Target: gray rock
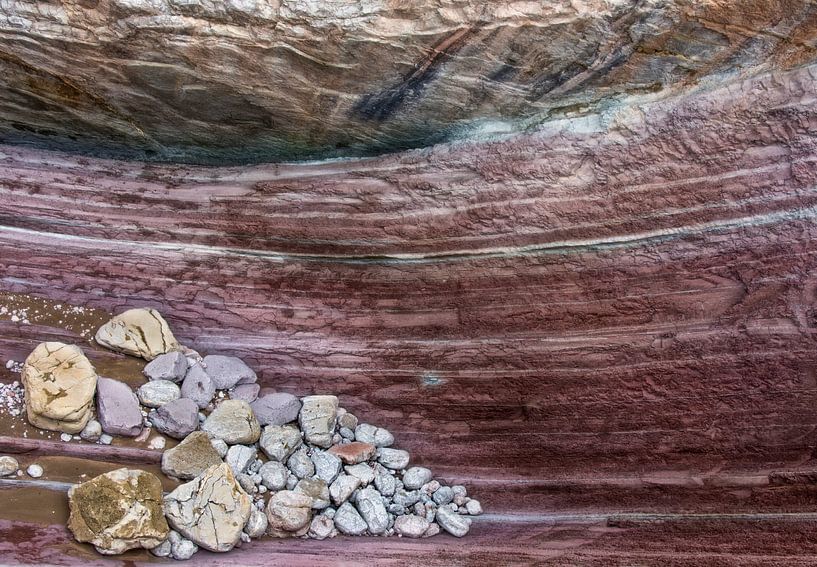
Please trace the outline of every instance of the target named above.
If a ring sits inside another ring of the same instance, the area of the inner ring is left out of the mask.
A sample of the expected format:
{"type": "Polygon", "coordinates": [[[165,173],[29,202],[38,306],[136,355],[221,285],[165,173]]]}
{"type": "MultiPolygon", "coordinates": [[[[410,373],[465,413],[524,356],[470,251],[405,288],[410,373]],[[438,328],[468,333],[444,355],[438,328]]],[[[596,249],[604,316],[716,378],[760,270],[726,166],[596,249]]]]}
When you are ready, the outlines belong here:
{"type": "Polygon", "coordinates": [[[324,448],[331,447],[334,433],[338,400],[336,396],[326,395],[318,395],[316,396],[308,396],[302,399],[302,407],[299,414],[299,423],[305,439],[309,443],[324,448]]]}
{"type": "Polygon", "coordinates": [[[136,393],[140,403],[146,407],[157,408],[181,397],[181,392],[179,386],[172,382],[167,380],[154,380],[146,383],[140,386],[136,393]]]}
{"type": "Polygon", "coordinates": [[[368,485],[374,480],[375,476],[374,470],[367,464],[361,463],[359,464],[344,466],[346,474],[356,477],[361,480],[362,485],[368,485]]]}
{"type": "Polygon", "coordinates": [[[446,531],[456,537],[463,537],[468,533],[471,523],[470,519],[459,514],[447,506],[444,506],[437,509],[436,516],[437,523],[446,531]]]}
{"type": "Polygon", "coordinates": [[[451,487],[446,486],[442,486],[434,492],[432,497],[434,502],[439,506],[445,505],[451,503],[453,500],[454,495],[451,487]]]}
{"type": "Polygon", "coordinates": [[[239,445],[232,445],[228,450],[225,461],[231,468],[236,476],[245,472],[246,472],[250,465],[257,458],[257,451],[253,446],[239,445]]]}
{"type": "Polygon", "coordinates": [[[311,458],[315,467],[315,474],[328,484],[332,484],[340,473],[342,465],[340,458],[330,453],[315,449],[312,454],[311,458]]]}
{"type": "Polygon", "coordinates": [[[229,446],[222,439],[213,438],[209,440],[211,444],[222,459],[226,458],[229,448],[229,446]]]}
{"type": "Polygon", "coordinates": [[[230,398],[244,401],[251,404],[257,399],[260,388],[259,384],[243,384],[235,387],[230,393],[230,398]]]}
{"type": "Polygon", "coordinates": [[[173,559],[183,561],[191,558],[199,549],[191,540],[182,538],[179,542],[171,543],[171,554],[173,559]]]}
{"type": "Polygon", "coordinates": [[[240,539],[243,528],[249,519],[252,508],[251,499],[238,485],[230,468],[226,463],[211,467],[195,479],[178,487],[164,498],[164,511],[168,522],[175,529],[198,545],[212,551],[225,552],[233,548],[240,539]]]}
{"type": "Polygon", "coordinates": [[[268,519],[266,514],[254,508],[250,514],[250,518],[245,526],[244,530],[250,538],[258,538],[264,535],[268,526],[268,519]]]}
{"type": "Polygon", "coordinates": [[[98,443],[105,445],[111,445],[113,440],[112,436],[106,433],[103,433],[99,438],[98,443]]]}
{"type": "Polygon", "coordinates": [[[315,467],[304,446],[293,453],[287,461],[287,466],[292,473],[300,479],[311,477],[315,474],[315,467]]]}
{"type": "Polygon", "coordinates": [[[335,512],[336,514],[336,509],[332,507],[328,507],[330,508],[325,509],[322,514],[323,515],[329,518],[334,518],[335,512]]]}
{"type": "Polygon", "coordinates": [[[365,533],[368,527],[366,522],[351,503],[346,502],[338,508],[333,519],[336,528],[341,532],[348,535],[361,535],[365,533]]]}
{"type": "Polygon", "coordinates": [[[198,408],[194,401],[185,398],[181,398],[162,406],[149,414],[149,419],[155,428],[162,433],[171,437],[178,439],[182,439],[197,429],[199,424],[198,417],[198,408]]]}
{"type": "Polygon", "coordinates": [[[325,515],[319,515],[314,517],[310,525],[308,533],[308,537],[312,539],[322,540],[328,538],[334,537],[337,533],[333,520],[325,515]]]}
{"type": "Polygon", "coordinates": [[[198,408],[203,409],[209,405],[213,398],[215,392],[215,388],[211,378],[204,370],[201,365],[197,364],[189,368],[181,386],[181,394],[182,398],[189,399],[195,402],[198,408]]]}
{"type": "Polygon", "coordinates": [[[422,537],[425,538],[432,537],[439,534],[440,533],[440,529],[439,525],[435,523],[431,523],[426,531],[423,535],[422,537]]]}
{"type": "Polygon", "coordinates": [[[425,517],[414,515],[404,515],[396,518],[394,522],[394,528],[397,533],[405,537],[414,538],[420,538],[425,534],[431,524],[425,517]]]}
{"type": "Polygon", "coordinates": [[[393,514],[397,516],[404,515],[406,511],[405,507],[397,504],[391,503],[387,508],[390,514],[393,514]]]}
{"type": "Polygon", "coordinates": [[[131,437],[137,437],[143,430],[143,418],[137,397],[128,385],[122,382],[108,378],[99,377],[97,383],[97,416],[104,432],[113,435],[119,435],[131,437]]]}
{"type": "Polygon", "coordinates": [[[330,486],[330,495],[332,500],[336,505],[340,505],[347,501],[354,492],[360,485],[360,479],[352,476],[341,474],[337,478],[330,486]]]}
{"type": "Polygon", "coordinates": [[[91,419],[86,425],[80,433],[80,437],[84,440],[93,442],[98,440],[103,433],[101,425],[97,420],[91,419]]]}
{"type": "Polygon", "coordinates": [[[393,436],[388,430],[368,424],[360,424],[355,429],[355,440],[372,444],[378,447],[387,447],[393,444],[394,440],[393,436]]]}
{"type": "Polygon", "coordinates": [[[150,380],[165,380],[178,383],[183,380],[187,372],[188,366],[188,362],[183,353],[177,351],[160,355],[146,365],[143,370],[143,374],[150,380]]]}
{"type": "Polygon", "coordinates": [[[155,547],[150,550],[151,554],[158,557],[167,557],[171,555],[171,547],[172,545],[169,539],[166,539],[159,545],[155,547]]]}
{"type": "Polygon", "coordinates": [[[269,524],[269,532],[276,537],[294,537],[303,535],[308,531],[312,516],[312,499],[307,495],[292,491],[285,490],[276,493],[270,498],[266,511],[269,524]]]}
{"type": "Polygon", "coordinates": [[[397,489],[392,499],[395,504],[398,504],[407,508],[417,503],[420,499],[420,493],[417,491],[406,491],[403,489],[397,489]]]}
{"type": "Polygon", "coordinates": [[[323,480],[306,478],[299,481],[294,490],[296,492],[302,493],[312,498],[312,509],[321,510],[329,507],[330,503],[330,495],[328,486],[323,480]]]}
{"type": "Polygon", "coordinates": [[[244,491],[248,494],[252,494],[256,492],[257,488],[252,478],[246,474],[242,473],[235,476],[238,483],[244,491]]]}
{"type": "Polygon", "coordinates": [[[372,534],[378,535],[386,532],[388,528],[389,518],[388,513],[383,503],[380,493],[372,487],[368,487],[358,491],[356,502],[356,507],[368,526],[368,531],[372,534]]]}
{"type": "Polygon", "coordinates": [[[286,425],[288,426],[266,426],[263,431],[259,444],[266,455],[271,459],[281,462],[285,462],[289,457],[302,443],[301,434],[297,427],[286,425]]]}
{"type": "Polygon", "coordinates": [[[483,511],[481,504],[478,500],[472,499],[465,504],[465,508],[468,514],[473,516],[482,515],[483,511]]]}
{"type": "Polygon", "coordinates": [[[294,489],[297,485],[298,479],[299,481],[298,477],[291,473],[288,474],[286,488],[288,490],[294,490],[294,489]]]}
{"type": "Polygon", "coordinates": [[[358,424],[358,418],[352,414],[344,410],[343,412],[339,411],[344,408],[339,408],[337,415],[337,420],[339,428],[344,428],[354,432],[354,431],[358,424]]]}
{"type": "Polygon", "coordinates": [[[380,493],[385,496],[390,497],[394,495],[396,488],[396,479],[386,468],[379,464],[376,464],[374,470],[374,480],[375,486],[380,493]]]}
{"type": "Polygon", "coordinates": [[[432,472],[428,469],[424,467],[412,467],[405,471],[402,480],[405,488],[412,490],[421,488],[424,484],[428,483],[432,478],[432,472]]]}
{"type": "Polygon", "coordinates": [[[187,436],[184,440],[175,447],[165,451],[162,456],[161,467],[162,471],[169,476],[185,480],[193,479],[212,466],[220,465],[222,461],[218,453],[212,445],[206,433],[197,431],[187,436]]]}
{"type": "Polygon", "coordinates": [[[344,427],[339,429],[339,433],[342,438],[349,441],[353,441],[355,440],[355,436],[354,431],[348,428],[344,427]]]}
{"type": "Polygon", "coordinates": [[[255,400],[251,405],[254,412],[261,425],[283,425],[297,420],[301,409],[301,402],[297,397],[291,394],[281,392],[277,393],[268,394],[255,400]]]}
{"type": "Polygon", "coordinates": [[[452,485],[452,490],[455,496],[461,496],[465,497],[467,495],[467,491],[464,485],[452,485]]]}
{"type": "Polygon", "coordinates": [[[221,390],[228,389],[238,384],[247,384],[257,382],[257,377],[255,372],[245,363],[239,358],[231,356],[215,355],[204,356],[203,363],[206,372],[211,378],[215,388],[221,390]]]}
{"type": "Polygon", "coordinates": [[[0,477],[4,477],[16,474],[19,469],[19,465],[18,461],[14,458],[10,456],[2,456],[0,459],[0,477]]]}
{"type": "Polygon", "coordinates": [[[261,482],[263,486],[273,491],[283,490],[286,486],[289,472],[285,465],[276,461],[268,461],[261,466],[258,472],[261,477],[261,482]]]}
{"type": "Polygon", "coordinates": [[[228,444],[251,444],[259,440],[261,429],[250,407],[246,402],[239,400],[224,400],[216,408],[206,419],[202,426],[202,430],[217,438],[224,440],[228,444]]]}
{"type": "Polygon", "coordinates": [[[387,468],[394,470],[399,470],[403,469],[408,465],[410,457],[409,453],[403,450],[387,448],[382,448],[378,450],[378,462],[387,468]]]}

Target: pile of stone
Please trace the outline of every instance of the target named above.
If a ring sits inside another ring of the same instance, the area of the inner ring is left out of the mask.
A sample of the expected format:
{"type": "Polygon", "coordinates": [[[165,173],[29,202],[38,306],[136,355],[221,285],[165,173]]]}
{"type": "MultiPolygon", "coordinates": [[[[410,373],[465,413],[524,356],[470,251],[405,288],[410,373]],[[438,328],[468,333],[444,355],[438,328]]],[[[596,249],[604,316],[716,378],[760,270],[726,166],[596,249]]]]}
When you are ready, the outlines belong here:
{"type": "Polygon", "coordinates": [[[421,538],[445,532],[461,538],[469,532],[472,517],[483,513],[479,501],[469,498],[465,486],[445,486],[426,467],[410,466],[410,453],[393,447],[395,437],[385,429],[364,423],[340,406],[334,395],[313,395],[300,398],[288,393],[261,391],[255,372],[237,357],[217,355],[203,356],[178,344],[162,315],[151,309],[135,309],[117,316],[97,331],[96,342],[112,349],[149,360],[143,371],[148,380],[135,392],[124,382],[98,376],[78,347],[44,342],[27,358],[23,371],[28,417],[32,424],[69,433],[80,432],[81,439],[109,442],[112,435],[138,437],[146,427],[181,441],[162,455],[162,472],[185,483],[163,496],[158,478],[145,471],[119,469],[72,488],[69,494],[71,513],[69,527],[79,541],[91,542],[100,553],[115,554],[137,547],[149,549],[157,556],[188,559],[200,548],[221,552],[263,536],[324,539],[341,534],[421,538]]]}

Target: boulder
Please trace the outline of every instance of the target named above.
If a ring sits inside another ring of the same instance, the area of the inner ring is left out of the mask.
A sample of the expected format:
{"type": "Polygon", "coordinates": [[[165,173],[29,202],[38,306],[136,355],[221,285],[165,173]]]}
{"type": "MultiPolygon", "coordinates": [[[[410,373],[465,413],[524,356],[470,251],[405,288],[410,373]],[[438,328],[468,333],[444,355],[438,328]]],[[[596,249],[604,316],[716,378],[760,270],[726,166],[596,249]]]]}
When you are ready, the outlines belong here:
{"type": "Polygon", "coordinates": [[[307,442],[320,447],[327,448],[331,446],[334,433],[338,403],[338,397],[330,395],[315,395],[302,398],[302,407],[299,414],[299,425],[304,434],[304,438],[307,442]]]}
{"type": "Polygon", "coordinates": [[[27,358],[22,369],[22,382],[25,389],[25,404],[28,420],[34,427],[73,434],[80,433],[90,419],[93,411],[93,402],[97,384],[97,374],[90,362],[85,356],[79,347],[56,342],[46,342],[38,345],[27,358]]]}
{"type": "Polygon", "coordinates": [[[207,434],[199,430],[190,434],[180,443],[175,447],[165,451],[162,456],[161,468],[164,473],[170,476],[185,480],[193,479],[212,466],[220,465],[222,461],[218,453],[211,443],[207,434]]]}
{"type": "Polygon", "coordinates": [[[329,450],[329,453],[336,455],[342,460],[344,464],[351,465],[364,462],[374,457],[376,450],[374,445],[357,441],[350,443],[332,446],[329,450]]]}
{"type": "Polygon", "coordinates": [[[145,471],[122,468],[100,475],[89,481],[72,487],[68,492],[70,514],[67,526],[78,541],[91,543],[101,554],[119,554],[134,548],[154,548],[163,542],[168,535],[169,528],[162,511],[162,488],[160,480],[154,475],[145,471]]]}
{"type": "Polygon", "coordinates": [[[188,366],[188,360],[182,352],[176,351],[159,355],[146,365],[143,370],[143,374],[150,380],[164,380],[176,383],[181,382],[184,378],[187,372],[188,366]]]}
{"type": "Polygon", "coordinates": [[[178,351],[181,347],[173,335],[167,323],[158,311],[150,308],[139,308],[126,311],[114,317],[100,328],[95,335],[96,342],[110,349],[130,355],[144,358],[150,362],[160,355],[172,351],[178,351]]]}
{"type": "Polygon", "coordinates": [[[272,393],[259,398],[252,403],[251,406],[259,422],[262,426],[267,425],[283,425],[297,420],[301,409],[302,404],[296,396],[286,393],[272,393]]]}
{"type": "Polygon", "coordinates": [[[308,531],[312,515],[312,499],[307,495],[292,491],[284,490],[276,493],[270,498],[266,509],[269,533],[275,537],[295,537],[303,535],[308,531]]]}
{"type": "Polygon", "coordinates": [[[225,400],[207,417],[202,426],[202,430],[214,437],[224,440],[228,444],[249,444],[257,442],[261,434],[261,429],[250,407],[246,402],[239,400],[225,400]]]}
{"type": "Polygon", "coordinates": [[[238,484],[232,471],[226,463],[210,467],[195,479],[178,487],[165,497],[164,510],[167,520],[173,528],[199,546],[214,552],[226,552],[233,548],[240,539],[242,531],[250,516],[252,508],[252,500],[238,484]]]}
{"type": "Polygon", "coordinates": [[[149,414],[149,418],[154,427],[159,431],[164,434],[177,439],[183,439],[198,428],[199,423],[198,416],[198,407],[191,399],[182,398],[163,405],[157,410],[149,414]]]}
{"type": "Polygon", "coordinates": [[[207,374],[211,377],[215,389],[222,390],[228,389],[238,384],[256,383],[257,379],[255,372],[245,363],[241,359],[232,356],[214,355],[204,356],[203,365],[207,374]]]}
{"type": "Polygon", "coordinates": [[[266,426],[264,430],[259,442],[260,447],[269,458],[281,462],[285,462],[289,457],[302,443],[302,439],[300,431],[295,426],[266,426]]]}
{"type": "Polygon", "coordinates": [[[109,378],[99,377],[97,384],[96,402],[97,412],[97,418],[101,425],[103,431],[111,435],[117,435],[135,437],[141,433],[143,428],[143,418],[138,398],[128,384],[109,378]]]}
{"type": "Polygon", "coordinates": [[[215,393],[215,388],[210,377],[200,365],[196,364],[189,368],[181,386],[181,396],[194,401],[199,409],[203,409],[207,407],[212,400],[215,393]]]}
{"type": "Polygon", "coordinates": [[[152,408],[157,408],[170,402],[180,398],[181,394],[179,386],[173,382],[168,380],[154,380],[144,384],[137,389],[136,395],[142,405],[152,408]]]}

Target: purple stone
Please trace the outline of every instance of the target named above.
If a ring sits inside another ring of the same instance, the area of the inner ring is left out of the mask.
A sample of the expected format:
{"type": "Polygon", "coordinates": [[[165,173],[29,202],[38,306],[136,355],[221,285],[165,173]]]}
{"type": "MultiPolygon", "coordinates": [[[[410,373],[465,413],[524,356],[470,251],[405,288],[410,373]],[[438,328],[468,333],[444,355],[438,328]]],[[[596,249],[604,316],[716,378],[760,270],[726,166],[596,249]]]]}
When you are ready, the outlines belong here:
{"type": "Polygon", "coordinates": [[[230,394],[230,398],[246,401],[248,403],[252,403],[257,399],[260,388],[258,384],[252,383],[254,384],[243,384],[235,387],[230,394]]]}
{"type": "Polygon", "coordinates": [[[199,424],[198,415],[198,407],[194,401],[185,398],[181,398],[168,403],[162,406],[157,410],[151,413],[149,417],[155,428],[162,433],[177,439],[182,439],[197,429],[199,424]]]}
{"type": "Polygon", "coordinates": [[[296,396],[286,393],[273,393],[260,398],[250,404],[257,419],[262,426],[269,425],[273,425],[280,426],[296,420],[301,408],[301,402],[296,396]]]}
{"type": "Polygon", "coordinates": [[[179,383],[185,377],[188,367],[188,362],[186,357],[180,352],[172,352],[160,355],[146,365],[143,370],[143,374],[150,380],[167,380],[179,383]]]}
{"type": "Polygon", "coordinates": [[[245,363],[240,359],[236,357],[219,355],[207,355],[203,360],[206,372],[211,378],[216,389],[222,390],[231,388],[237,384],[245,384],[254,383],[258,380],[255,372],[245,363]]]}
{"type": "Polygon", "coordinates": [[[101,425],[104,432],[109,434],[133,437],[138,436],[143,428],[143,418],[138,400],[135,394],[127,384],[113,379],[100,377],[97,383],[96,399],[97,409],[97,418],[101,425]]]}
{"type": "Polygon", "coordinates": [[[189,368],[181,387],[181,394],[182,398],[190,399],[201,409],[206,408],[211,401],[215,392],[215,387],[210,377],[199,364],[197,364],[189,368]]]}

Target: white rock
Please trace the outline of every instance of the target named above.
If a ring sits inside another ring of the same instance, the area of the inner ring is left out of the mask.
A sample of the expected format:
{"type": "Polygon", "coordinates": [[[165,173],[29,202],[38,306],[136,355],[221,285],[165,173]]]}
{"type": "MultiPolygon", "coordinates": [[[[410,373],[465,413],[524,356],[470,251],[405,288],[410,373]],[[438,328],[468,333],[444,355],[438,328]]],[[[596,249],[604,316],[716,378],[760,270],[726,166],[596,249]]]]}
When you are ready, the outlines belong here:
{"type": "Polygon", "coordinates": [[[436,522],[446,531],[456,537],[463,537],[468,533],[471,523],[470,519],[459,514],[447,506],[444,506],[437,509],[436,514],[436,522]]]}
{"type": "Polygon", "coordinates": [[[153,408],[157,408],[181,397],[181,391],[178,385],[173,382],[166,380],[155,380],[146,383],[139,387],[136,393],[139,400],[142,405],[153,408]]]}
{"type": "Polygon", "coordinates": [[[468,514],[473,516],[482,515],[483,511],[481,504],[478,500],[472,499],[466,503],[465,507],[468,514]]]}
{"type": "Polygon", "coordinates": [[[93,442],[99,440],[102,434],[102,428],[100,423],[96,419],[91,419],[80,433],[80,437],[84,440],[93,442]]]}
{"type": "Polygon", "coordinates": [[[312,539],[322,540],[328,538],[334,537],[337,533],[333,520],[325,515],[318,515],[312,521],[308,533],[308,537],[312,539]]]}
{"type": "Polygon", "coordinates": [[[2,456],[0,459],[0,477],[4,477],[16,474],[19,469],[19,465],[18,461],[14,458],[10,456],[2,456]]]}
{"type": "Polygon", "coordinates": [[[254,447],[243,445],[232,445],[228,450],[225,461],[232,469],[235,475],[238,475],[246,471],[251,463],[256,459],[257,451],[254,447]]]}
{"type": "Polygon", "coordinates": [[[359,478],[363,485],[368,485],[374,480],[375,476],[374,470],[366,462],[354,465],[349,465],[344,467],[346,474],[359,478]]]}
{"type": "Polygon", "coordinates": [[[220,439],[216,438],[212,438],[210,441],[212,445],[222,459],[226,458],[229,448],[227,443],[220,439]]]}
{"type": "Polygon", "coordinates": [[[282,490],[286,487],[289,472],[285,465],[276,461],[268,461],[262,465],[259,471],[262,485],[269,489],[275,491],[282,490]]]}
{"type": "Polygon", "coordinates": [[[199,550],[198,546],[188,539],[181,539],[179,542],[171,544],[171,554],[174,560],[185,560],[189,559],[199,550]]]}
{"type": "Polygon", "coordinates": [[[282,426],[265,426],[259,442],[260,447],[269,458],[269,459],[281,462],[285,462],[289,457],[302,443],[302,438],[300,432],[296,427],[288,425],[282,426]]]}
{"type": "Polygon", "coordinates": [[[412,467],[405,471],[402,480],[406,489],[413,490],[418,489],[427,483],[432,479],[432,473],[428,468],[422,467],[412,467]]]}
{"type": "Polygon", "coordinates": [[[424,517],[416,515],[404,515],[396,518],[394,522],[394,528],[397,533],[405,537],[414,538],[419,538],[423,536],[430,526],[430,522],[424,517]]]}
{"type": "Polygon", "coordinates": [[[293,453],[287,461],[287,466],[292,473],[300,479],[311,477],[315,474],[315,467],[307,452],[306,448],[302,447],[293,453]]]}
{"type": "Polygon", "coordinates": [[[262,512],[254,508],[250,514],[250,518],[245,527],[245,531],[250,538],[258,538],[264,535],[268,526],[268,520],[266,515],[262,512]]]}
{"type": "Polygon", "coordinates": [[[44,472],[43,469],[40,465],[36,464],[32,464],[26,469],[27,474],[33,478],[41,478],[44,472]]]}
{"type": "Polygon", "coordinates": [[[315,473],[320,479],[324,480],[327,484],[331,484],[337,477],[340,473],[342,465],[340,458],[333,454],[315,449],[310,457],[315,467],[315,473]]]}

